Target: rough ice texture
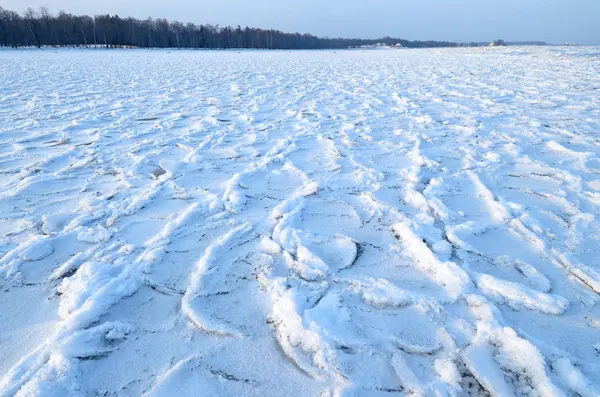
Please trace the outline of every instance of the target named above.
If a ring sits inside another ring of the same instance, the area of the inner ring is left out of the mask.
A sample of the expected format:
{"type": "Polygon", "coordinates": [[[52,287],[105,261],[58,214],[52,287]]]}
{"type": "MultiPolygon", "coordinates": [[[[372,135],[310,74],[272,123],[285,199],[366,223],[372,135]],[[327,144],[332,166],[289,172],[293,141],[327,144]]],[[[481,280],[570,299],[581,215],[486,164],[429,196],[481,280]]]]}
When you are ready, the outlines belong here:
{"type": "Polygon", "coordinates": [[[497,48],[370,51],[245,52],[41,50],[0,51],[0,396],[393,396],[599,396],[600,192],[600,61],[598,48],[497,48]]]}

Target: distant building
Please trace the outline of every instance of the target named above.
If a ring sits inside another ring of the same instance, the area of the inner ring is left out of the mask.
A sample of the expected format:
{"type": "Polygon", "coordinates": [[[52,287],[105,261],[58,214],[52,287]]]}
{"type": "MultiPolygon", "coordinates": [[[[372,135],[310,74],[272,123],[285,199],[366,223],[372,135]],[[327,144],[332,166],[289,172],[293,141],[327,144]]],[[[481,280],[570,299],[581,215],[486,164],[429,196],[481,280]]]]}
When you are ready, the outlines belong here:
{"type": "Polygon", "coordinates": [[[494,41],[489,44],[490,47],[502,46],[506,46],[506,44],[504,40],[499,39],[494,41]]]}

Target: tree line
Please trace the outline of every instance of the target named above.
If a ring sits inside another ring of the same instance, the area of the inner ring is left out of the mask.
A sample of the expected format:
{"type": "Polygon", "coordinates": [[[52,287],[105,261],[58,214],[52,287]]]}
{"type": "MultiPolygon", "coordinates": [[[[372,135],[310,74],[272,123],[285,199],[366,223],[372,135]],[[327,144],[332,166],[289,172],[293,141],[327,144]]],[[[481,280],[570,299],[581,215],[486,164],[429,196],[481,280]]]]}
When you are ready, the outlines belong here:
{"type": "Polygon", "coordinates": [[[456,46],[456,43],[432,41],[411,41],[386,37],[377,40],[337,38],[321,38],[309,34],[285,33],[278,30],[268,30],[238,26],[234,27],[205,24],[201,25],[149,18],[145,20],[107,15],[86,16],[69,14],[62,11],[55,15],[44,7],[37,10],[29,8],[21,15],[16,12],[0,8],[0,46],[9,47],[95,47],[118,48],[129,47],[152,48],[193,48],[226,49],[238,48],[251,49],[338,49],[383,43],[390,45],[400,44],[404,47],[443,47],[456,46]]]}

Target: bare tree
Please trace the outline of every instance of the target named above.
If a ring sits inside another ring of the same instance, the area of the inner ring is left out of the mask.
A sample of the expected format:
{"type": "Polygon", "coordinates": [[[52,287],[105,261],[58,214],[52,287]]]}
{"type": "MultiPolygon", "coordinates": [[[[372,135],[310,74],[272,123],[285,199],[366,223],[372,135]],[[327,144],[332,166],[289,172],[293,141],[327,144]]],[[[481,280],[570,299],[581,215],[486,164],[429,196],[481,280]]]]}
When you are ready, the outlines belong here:
{"type": "Polygon", "coordinates": [[[24,17],[30,30],[34,45],[41,48],[40,34],[39,29],[39,21],[35,11],[30,7],[24,12],[24,17]]]}

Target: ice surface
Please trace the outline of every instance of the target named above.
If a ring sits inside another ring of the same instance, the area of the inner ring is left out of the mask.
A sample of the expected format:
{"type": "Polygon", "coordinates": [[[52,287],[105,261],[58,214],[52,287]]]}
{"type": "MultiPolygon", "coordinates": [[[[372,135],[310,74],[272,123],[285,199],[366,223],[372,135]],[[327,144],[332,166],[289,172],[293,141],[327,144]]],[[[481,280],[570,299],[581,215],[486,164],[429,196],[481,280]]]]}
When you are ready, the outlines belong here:
{"type": "Polygon", "coordinates": [[[266,52],[39,50],[0,51],[0,396],[389,396],[599,396],[600,385],[600,159],[600,48],[506,48],[351,51],[266,52]]]}

